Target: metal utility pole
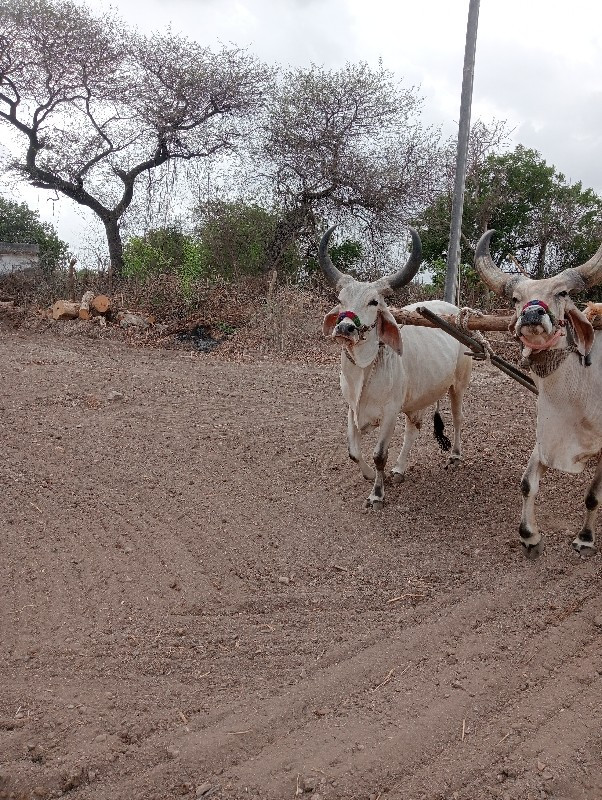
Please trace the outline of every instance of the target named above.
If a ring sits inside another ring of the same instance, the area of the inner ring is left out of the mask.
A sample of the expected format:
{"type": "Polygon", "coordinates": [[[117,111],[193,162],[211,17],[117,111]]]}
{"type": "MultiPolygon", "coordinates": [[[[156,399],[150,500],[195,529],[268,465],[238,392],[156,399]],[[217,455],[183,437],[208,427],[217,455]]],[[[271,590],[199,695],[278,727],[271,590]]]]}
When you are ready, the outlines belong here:
{"type": "Polygon", "coordinates": [[[458,291],[458,266],[460,254],[460,244],[465,184],[466,167],[470,129],[471,108],[478,21],[480,0],[470,0],[469,7],[465,49],[458,139],[454,191],[452,207],[452,215],[447,259],[444,298],[447,302],[456,303],[458,291]]]}

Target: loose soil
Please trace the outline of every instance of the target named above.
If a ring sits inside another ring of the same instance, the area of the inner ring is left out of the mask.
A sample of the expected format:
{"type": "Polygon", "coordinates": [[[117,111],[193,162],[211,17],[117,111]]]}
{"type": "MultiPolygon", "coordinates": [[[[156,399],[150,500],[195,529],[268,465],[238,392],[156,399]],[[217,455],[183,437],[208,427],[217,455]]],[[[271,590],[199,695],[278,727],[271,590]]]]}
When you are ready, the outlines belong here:
{"type": "MultiPolygon", "coordinates": [[[[428,424],[422,431],[405,484],[387,484],[387,503],[380,513],[362,507],[370,488],[346,455],[346,411],[339,391],[337,358],[324,350],[322,360],[268,354],[239,358],[222,346],[209,353],[66,335],[59,326],[31,330],[6,318],[0,322],[0,774],[4,782],[0,797],[45,798],[68,796],[76,800],[165,800],[173,798],[371,800],[599,800],[602,796],[602,608],[599,556],[579,561],[569,544],[582,523],[583,499],[592,470],[579,477],[550,473],[543,481],[537,508],[547,547],[539,561],[526,561],[517,544],[521,476],[534,440],[534,397],[487,364],[477,363],[466,401],[465,462],[457,471],[447,471],[428,424]]],[[[401,424],[394,443],[395,458],[401,441],[401,424]]]]}

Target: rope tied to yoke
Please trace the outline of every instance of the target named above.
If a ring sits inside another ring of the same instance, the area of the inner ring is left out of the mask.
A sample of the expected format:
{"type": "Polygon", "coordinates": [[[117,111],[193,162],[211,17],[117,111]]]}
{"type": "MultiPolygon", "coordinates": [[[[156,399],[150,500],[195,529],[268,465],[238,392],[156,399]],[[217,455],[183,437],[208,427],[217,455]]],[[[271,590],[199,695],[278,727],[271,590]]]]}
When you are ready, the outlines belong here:
{"type": "Polygon", "coordinates": [[[480,361],[489,361],[494,352],[488,340],[483,333],[477,330],[470,330],[468,326],[469,319],[472,317],[481,317],[486,316],[479,310],[473,309],[469,307],[462,307],[458,312],[455,318],[455,325],[468,333],[483,346],[483,354],[472,353],[472,357],[480,361]]]}

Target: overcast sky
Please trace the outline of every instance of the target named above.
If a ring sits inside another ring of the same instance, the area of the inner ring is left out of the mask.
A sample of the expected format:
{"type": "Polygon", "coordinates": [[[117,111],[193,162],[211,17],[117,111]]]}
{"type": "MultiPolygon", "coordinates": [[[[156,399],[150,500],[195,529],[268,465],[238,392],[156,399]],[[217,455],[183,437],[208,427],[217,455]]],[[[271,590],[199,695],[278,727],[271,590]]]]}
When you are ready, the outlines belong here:
{"type": "MultiPolygon", "coordinates": [[[[248,49],[264,62],[303,67],[314,63],[333,68],[362,60],[376,67],[379,59],[407,85],[417,85],[424,100],[423,122],[441,127],[445,136],[457,134],[468,5],[468,0],[422,0],[418,3],[405,0],[112,0],[88,0],[92,10],[113,7],[124,20],[148,33],[168,27],[205,45],[234,44],[248,49]]],[[[507,120],[514,129],[513,140],[535,149],[571,181],[578,181],[602,194],[602,6],[592,0],[481,0],[475,71],[472,120],[507,120]]],[[[84,225],[67,202],[51,203],[47,193],[30,190],[23,197],[58,228],[59,235],[77,249],[84,225]]]]}

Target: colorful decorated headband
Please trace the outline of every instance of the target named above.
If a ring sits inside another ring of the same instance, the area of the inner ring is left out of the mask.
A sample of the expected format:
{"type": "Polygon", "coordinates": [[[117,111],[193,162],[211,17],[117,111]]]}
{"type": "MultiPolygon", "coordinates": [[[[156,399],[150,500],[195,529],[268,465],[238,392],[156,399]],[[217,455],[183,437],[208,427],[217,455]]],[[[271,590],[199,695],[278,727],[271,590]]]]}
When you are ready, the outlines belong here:
{"type": "Polygon", "coordinates": [[[355,324],[356,328],[361,328],[361,322],[358,316],[354,312],[350,311],[344,311],[338,314],[337,323],[340,323],[343,319],[348,318],[355,324]]]}

